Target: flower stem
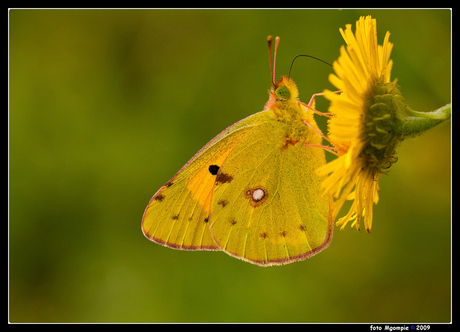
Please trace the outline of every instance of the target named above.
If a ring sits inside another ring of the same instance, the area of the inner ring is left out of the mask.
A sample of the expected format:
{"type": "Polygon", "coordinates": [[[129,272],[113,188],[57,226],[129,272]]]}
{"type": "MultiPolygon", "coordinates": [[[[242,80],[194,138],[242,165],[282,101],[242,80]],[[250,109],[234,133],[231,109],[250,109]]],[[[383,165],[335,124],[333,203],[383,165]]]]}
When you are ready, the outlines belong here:
{"type": "Polygon", "coordinates": [[[406,104],[405,111],[406,115],[402,117],[396,127],[396,131],[404,136],[409,137],[413,137],[419,135],[427,130],[432,128],[441,123],[451,118],[451,104],[448,104],[434,111],[430,112],[419,112],[411,110],[406,104]]]}

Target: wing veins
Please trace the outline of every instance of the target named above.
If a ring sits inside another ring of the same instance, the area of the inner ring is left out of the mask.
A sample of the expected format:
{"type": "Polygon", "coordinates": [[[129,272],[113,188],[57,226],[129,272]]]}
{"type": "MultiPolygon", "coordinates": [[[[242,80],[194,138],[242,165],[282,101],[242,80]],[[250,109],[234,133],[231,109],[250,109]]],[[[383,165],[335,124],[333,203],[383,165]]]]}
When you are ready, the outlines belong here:
{"type": "MultiPolygon", "coordinates": [[[[296,171],[298,175],[299,183],[298,181],[302,194],[302,195],[305,205],[307,205],[308,201],[306,197],[305,196],[305,192],[304,188],[302,181],[303,178],[302,178],[299,170],[298,169],[294,170],[296,171]]],[[[314,249],[311,245],[309,240],[307,234],[308,229],[301,232],[304,234],[305,238],[306,241],[311,250],[314,249]]],[[[296,207],[297,209],[297,204],[296,207]]]]}

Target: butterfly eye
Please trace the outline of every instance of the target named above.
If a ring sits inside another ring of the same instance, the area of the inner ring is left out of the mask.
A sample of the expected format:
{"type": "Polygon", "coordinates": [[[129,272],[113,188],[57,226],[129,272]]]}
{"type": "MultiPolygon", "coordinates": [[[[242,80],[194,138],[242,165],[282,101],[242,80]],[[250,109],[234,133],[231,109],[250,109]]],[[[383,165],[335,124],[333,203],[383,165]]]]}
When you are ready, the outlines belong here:
{"type": "Polygon", "coordinates": [[[290,95],[290,92],[288,88],[284,86],[279,86],[275,91],[276,96],[283,99],[289,99],[290,95]]]}

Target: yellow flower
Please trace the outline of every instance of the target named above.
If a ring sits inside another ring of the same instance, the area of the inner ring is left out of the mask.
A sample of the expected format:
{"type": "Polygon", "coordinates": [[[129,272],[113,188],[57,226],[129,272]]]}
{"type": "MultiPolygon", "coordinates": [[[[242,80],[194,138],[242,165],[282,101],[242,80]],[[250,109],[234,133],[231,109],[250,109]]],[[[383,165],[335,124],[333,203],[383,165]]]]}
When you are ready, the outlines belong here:
{"type": "Polygon", "coordinates": [[[386,33],[382,47],[377,42],[376,20],[369,17],[361,17],[356,23],[356,30],[354,35],[350,24],[346,25],[345,30],[339,29],[348,46],[341,46],[339,59],[332,65],[336,75],[330,74],[329,81],[343,93],[337,94],[325,89],[324,96],[331,101],[329,111],[333,115],[328,122],[328,137],[337,152],[338,158],[330,162],[317,171],[322,175],[329,175],[322,184],[324,190],[336,197],[334,219],[346,200],[354,200],[348,214],[337,222],[343,229],[349,221],[353,221],[351,226],[360,229],[360,223],[363,218],[366,231],[370,233],[373,216],[373,204],[378,203],[379,177],[396,161],[395,150],[404,137],[417,135],[450,117],[450,105],[431,113],[415,112],[406,105],[395,81],[390,83],[390,76],[393,63],[390,56],[393,46],[389,41],[390,32],[386,33]]]}

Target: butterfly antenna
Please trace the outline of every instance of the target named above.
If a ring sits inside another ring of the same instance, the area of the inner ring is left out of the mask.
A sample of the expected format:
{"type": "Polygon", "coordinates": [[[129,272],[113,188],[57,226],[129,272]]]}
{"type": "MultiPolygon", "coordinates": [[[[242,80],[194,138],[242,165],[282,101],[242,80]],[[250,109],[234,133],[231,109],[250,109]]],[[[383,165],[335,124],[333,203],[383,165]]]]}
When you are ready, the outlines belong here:
{"type": "Polygon", "coordinates": [[[272,81],[273,83],[273,76],[274,78],[273,71],[272,54],[272,39],[273,39],[271,35],[270,34],[267,38],[268,44],[269,55],[270,69],[270,73],[272,81]]]}
{"type": "Polygon", "coordinates": [[[275,39],[275,49],[274,53],[273,68],[273,74],[272,81],[274,86],[276,82],[276,74],[275,76],[276,68],[276,64],[277,50],[279,45],[280,39],[281,38],[277,36],[275,39]]]}
{"type": "Polygon", "coordinates": [[[277,51],[279,44],[280,38],[278,37],[275,38],[275,45],[274,58],[272,62],[272,41],[273,39],[271,35],[270,34],[267,38],[269,50],[269,54],[270,68],[271,76],[273,85],[277,84],[276,83],[276,77],[275,73],[276,67],[276,59],[277,51]]]}
{"type": "Polygon", "coordinates": [[[332,67],[333,66],[329,63],[319,58],[309,55],[300,54],[300,55],[295,56],[292,61],[291,64],[289,72],[289,77],[290,79],[291,72],[295,59],[302,56],[311,58],[317,60],[326,64],[332,67]]]}

